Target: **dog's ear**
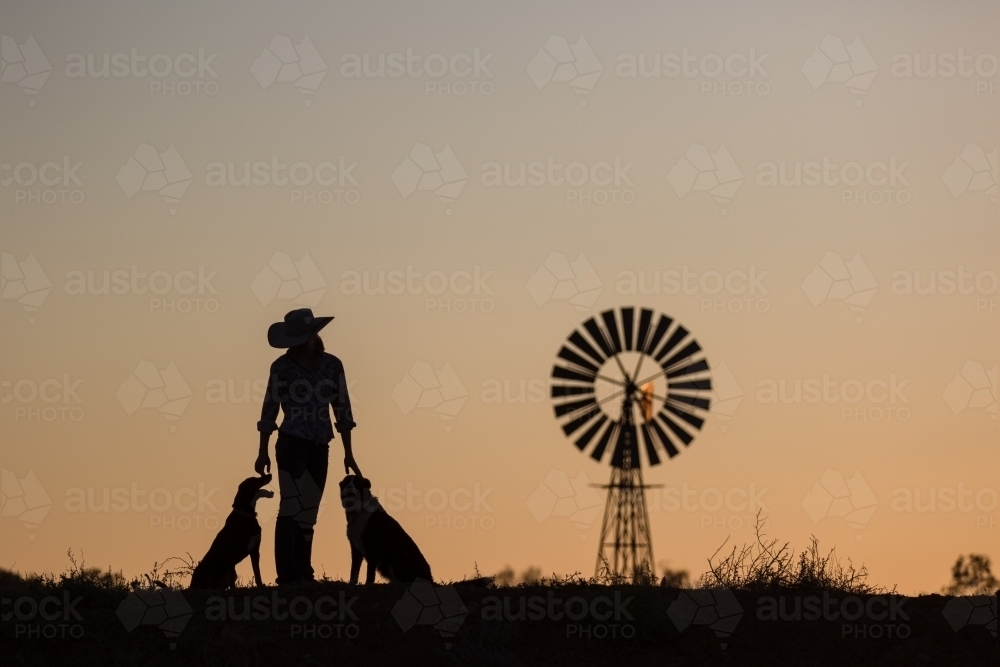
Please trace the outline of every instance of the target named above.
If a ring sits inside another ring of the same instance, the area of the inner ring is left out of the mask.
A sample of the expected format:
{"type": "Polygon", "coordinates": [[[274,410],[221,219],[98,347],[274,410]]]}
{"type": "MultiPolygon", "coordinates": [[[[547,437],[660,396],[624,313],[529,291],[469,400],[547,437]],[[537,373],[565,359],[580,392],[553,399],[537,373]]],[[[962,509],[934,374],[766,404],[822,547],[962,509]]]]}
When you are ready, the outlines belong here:
{"type": "Polygon", "coordinates": [[[362,477],[361,479],[360,477],[362,488],[366,489],[370,489],[371,488],[371,484],[370,480],[367,479],[362,477]]]}

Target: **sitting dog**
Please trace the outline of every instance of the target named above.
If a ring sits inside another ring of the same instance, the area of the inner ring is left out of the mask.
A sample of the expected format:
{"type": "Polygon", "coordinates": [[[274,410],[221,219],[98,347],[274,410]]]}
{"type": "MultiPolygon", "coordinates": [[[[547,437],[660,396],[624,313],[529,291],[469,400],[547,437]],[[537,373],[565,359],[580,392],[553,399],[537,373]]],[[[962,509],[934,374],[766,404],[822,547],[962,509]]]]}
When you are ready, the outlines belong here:
{"type": "Polygon", "coordinates": [[[371,481],[359,476],[349,475],[340,482],[341,503],[346,512],[347,524],[347,536],[350,543],[352,558],[350,584],[357,585],[362,558],[368,562],[366,584],[374,583],[376,571],[391,583],[410,583],[418,578],[433,581],[429,565],[417,546],[400,525],[382,507],[377,498],[371,494],[371,481]]]}
{"type": "Polygon", "coordinates": [[[237,579],[236,565],[250,555],[257,587],[263,586],[259,565],[259,550],[261,539],[261,530],[255,510],[256,501],[262,497],[272,498],[274,492],[261,488],[271,482],[272,476],[268,474],[260,477],[252,477],[245,480],[239,485],[232,511],[204,557],[193,572],[190,587],[196,589],[222,589],[234,587],[237,579]]]}

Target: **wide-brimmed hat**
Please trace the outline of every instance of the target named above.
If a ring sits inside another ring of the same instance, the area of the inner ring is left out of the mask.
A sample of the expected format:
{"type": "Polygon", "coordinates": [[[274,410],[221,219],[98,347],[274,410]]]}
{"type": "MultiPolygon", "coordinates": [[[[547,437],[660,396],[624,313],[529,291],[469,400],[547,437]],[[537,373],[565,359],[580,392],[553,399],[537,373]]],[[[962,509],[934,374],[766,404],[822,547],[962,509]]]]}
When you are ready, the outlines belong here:
{"type": "Polygon", "coordinates": [[[269,344],[276,348],[289,348],[305,343],[311,336],[318,332],[330,322],[335,317],[315,317],[310,308],[303,308],[288,312],[284,317],[284,321],[275,323],[269,327],[267,336],[269,344]]]}

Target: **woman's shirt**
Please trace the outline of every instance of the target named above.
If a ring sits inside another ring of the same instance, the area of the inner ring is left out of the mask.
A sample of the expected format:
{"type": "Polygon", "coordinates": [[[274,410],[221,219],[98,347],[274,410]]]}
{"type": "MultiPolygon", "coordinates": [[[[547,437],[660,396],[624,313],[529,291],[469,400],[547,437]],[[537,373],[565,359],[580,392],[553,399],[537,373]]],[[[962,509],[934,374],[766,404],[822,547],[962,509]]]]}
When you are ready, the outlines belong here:
{"type": "Polygon", "coordinates": [[[260,420],[257,425],[258,431],[269,434],[275,430],[326,445],[334,437],[330,417],[332,407],[337,431],[342,432],[352,429],[357,425],[353,419],[343,364],[337,357],[327,353],[322,354],[316,366],[311,372],[286,353],[274,361],[271,367],[260,420]],[[279,406],[284,416],[279,429],[276,423],[279,406]]]}

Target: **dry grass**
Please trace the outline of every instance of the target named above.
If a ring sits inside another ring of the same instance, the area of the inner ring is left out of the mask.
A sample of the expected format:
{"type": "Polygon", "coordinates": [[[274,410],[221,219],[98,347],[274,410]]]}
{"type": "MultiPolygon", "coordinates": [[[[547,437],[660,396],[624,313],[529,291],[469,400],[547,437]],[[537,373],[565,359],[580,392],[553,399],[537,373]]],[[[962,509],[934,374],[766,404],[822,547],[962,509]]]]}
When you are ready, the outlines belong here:
{"type": "Polygon", "coordinates": [[[796,555],[788,542],[779,545],[778,539],[768,539],[763,530],[764,518],[758,513],[755,528],[755,541],[738,547],[734,545],[727,555],[718,557],[728,542],[728,538],[708,560],[708,571],[699,578],[699,587],[724,587],[741,591],[755,591],[778,588],[838,591],[853,594],[878,594],[894,592],[868,583],[868,570],[863,564],[857,569],[849,558],[845,564],[840,561],[834,548],[824,554],[820,552],[817,539],[813,536],[808,547],[796,555]]]}

